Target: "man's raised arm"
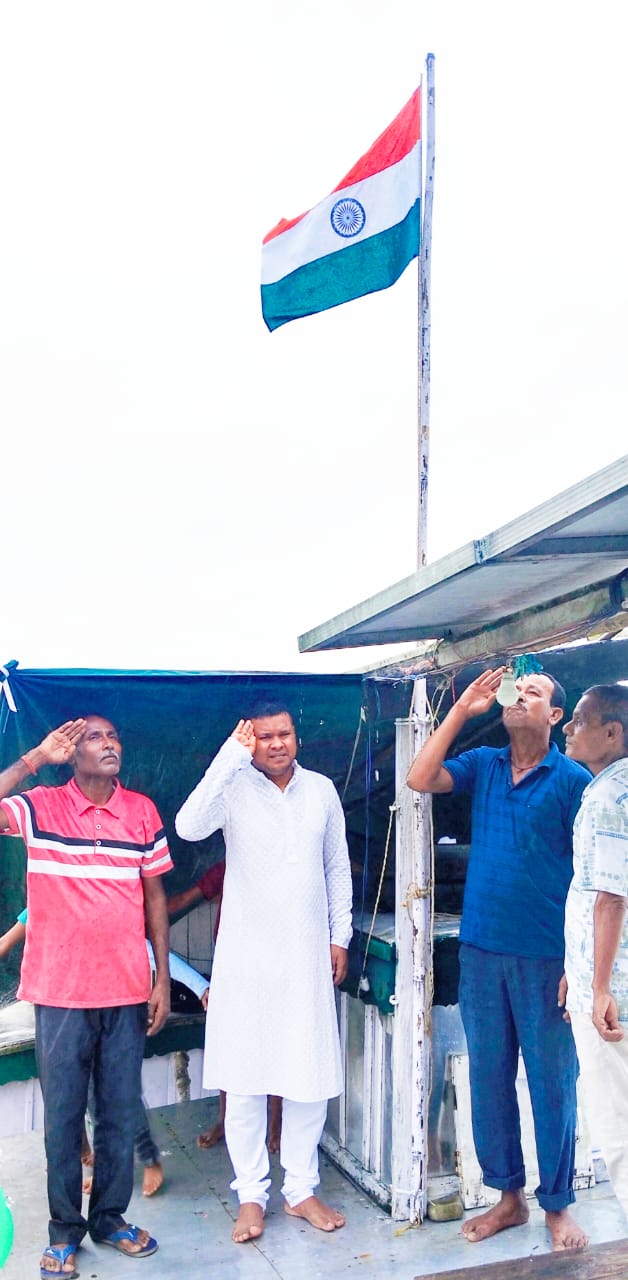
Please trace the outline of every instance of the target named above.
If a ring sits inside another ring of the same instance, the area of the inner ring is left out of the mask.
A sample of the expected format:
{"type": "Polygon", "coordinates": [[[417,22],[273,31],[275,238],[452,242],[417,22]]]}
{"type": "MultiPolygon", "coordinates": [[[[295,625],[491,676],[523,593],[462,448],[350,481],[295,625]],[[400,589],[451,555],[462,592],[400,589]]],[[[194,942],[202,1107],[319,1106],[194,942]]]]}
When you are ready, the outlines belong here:
{"type": "Polygon", "coordinates": [[[250,721],[241,719],[230,736],[210,763],[204,775],[178,811],[175,818],[175,829],[180,838],[190,841],[197,841],[206,838],[223,825],[225,817],[223,794],[226,787],[242,768],[250,764],[255,748],[255,735],[250,721]]]}
{"type": "MultiPolygon", "coordinates": [[[[0,800],[18,791],[27,778],[36,774],[42,766],[49,764],[61,764],[69,762],[73,757],[76,746],[84,731],[86,722],[83,718],[66,722],[46,736],[38,746],[28,751],[15,762],[0,773],[0,800]]],[[[0,805],[0,832],[9,828],[9,820],[0,805]]]]}
{"type": "Polygon", "coordinates": [[[494,703],[504,667],[486,671],[468,686],[453,705],[442,724],[431,734],[411,765],[407,778],[407,786],[416,791],[434,793],[447,793],[453,789],[453,779],[443,764],[455,739],[468,720],[489,710],[494,703]]]}

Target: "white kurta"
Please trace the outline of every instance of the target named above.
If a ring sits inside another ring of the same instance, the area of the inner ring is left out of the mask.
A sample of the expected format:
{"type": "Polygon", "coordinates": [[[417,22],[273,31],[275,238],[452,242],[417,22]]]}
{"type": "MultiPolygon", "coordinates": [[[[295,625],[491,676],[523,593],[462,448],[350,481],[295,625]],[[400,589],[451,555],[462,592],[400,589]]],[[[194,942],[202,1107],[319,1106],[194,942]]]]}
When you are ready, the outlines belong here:
{"type": "Polygon", "coordinates": [[[221,827],[226,842],[226,874],[208,1003],[203,1086],[243,1094],[274,1094],[306,1103],[337,1096],[343,1088],[338,1031],[330,957],[330,942],[347,948],[351,937],[351,877],[342,805],[330,779],[294,764],[294,775],[284,792],[253,766],[248,749],[230,737],[177,815],[176,830],[183,839],[200,840],[221,827]]]}

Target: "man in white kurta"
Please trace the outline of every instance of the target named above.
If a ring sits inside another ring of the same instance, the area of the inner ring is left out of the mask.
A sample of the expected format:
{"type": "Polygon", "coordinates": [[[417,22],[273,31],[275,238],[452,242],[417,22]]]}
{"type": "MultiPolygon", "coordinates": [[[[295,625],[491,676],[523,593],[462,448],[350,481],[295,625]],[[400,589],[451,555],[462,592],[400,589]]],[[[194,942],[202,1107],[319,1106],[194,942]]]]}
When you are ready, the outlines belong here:
{"type": "Polygon", "coordinates": [[[183,839],[198,840],[221,828],[227,845],[224,892],[209,995],[203,1085],[227,1091],[225,1133],[241,1207],[232,1238],[238,1243],[261,1234],[269,1180],[269,1164],[266,1146],[266,1095],[273,1094],[284,1098],[280,1158],[285,1174],[282,1190],[288,1211],[327,1231],[343,1225],[344,1217],[313,1194],[318,1182],[318,1145],[325,1121],[328,1098],[337,1096],[343,1088],[334,988],[346,976],[351,931],[351,878],[343,811],[333,783],[323,775],[301,768],[296,761],[296,735],[290,713],[278,704],[268,704],[255,716],[239,723],[177,815],[176,830],[183,839]]]}

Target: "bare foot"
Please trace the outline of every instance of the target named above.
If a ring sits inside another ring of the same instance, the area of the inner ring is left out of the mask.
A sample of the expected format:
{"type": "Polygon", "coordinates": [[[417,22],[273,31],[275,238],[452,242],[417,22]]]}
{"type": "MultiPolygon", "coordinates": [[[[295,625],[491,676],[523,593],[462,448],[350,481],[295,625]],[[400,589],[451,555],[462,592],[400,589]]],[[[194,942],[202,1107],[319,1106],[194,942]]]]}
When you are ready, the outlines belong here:
{"type": "Polygon", "coordinates": [[[196,1140],[198,1148],[205,1149],[209,1149],[224,1139],[224,1123],[219,1120],[213,1127],[199,1135],[196,1140]]]}
{"type": "Polygon", "coordinates": [[[145,1166],[143,1177],[143,1195],[149,1197],[154,1195],[161,1187],[164,1181],[164,1176],[163,1169],[160,1163],[156,1162],[155,1164],[145,1166]]]}
{"type": "MultiPolygon", "coordinates": [[[[74,1250],[68,1253],[63,1263],[57,1258],[43,1254],[40,1263],[40,1268],[48,1272],[63,1276],[76,1277],[78,1274],[75,1269],[76,1259],[76,1254],[74,1250]]],[[[59,1243],[52,1246],[54,1249],[63,1251],[70,1246],[66,1243],[59,1243]]]]}
{"type": "Polygon", "coordinates": [[[502,1192],[500,1201],[484,1213],[465,1223],[462,1228],[462,1233],[469,1242],[479,1242],[505,1229],[527,1223],[529,1216],[529,1210],[523,1189],[512,1192],[508,1191],[502,1192]]]}
{"type": "Polygon", "coordinates": [[[91,1194],[93,1179],[93,1161],[92,1163],[92,1167],[84,1165],[82,1187],[83,1193],[88,1195],[91,1194]]]}
{"type": "Polygon", "coordinates": [[[263,1232],[263,1222],[264,1212],[262,1206],[255,1202],[241,1204],[238,1217],[235,1223],[232,1233],[232,1238],[235,1243],[243,1243],[261,1236],[263,1232]]]}
{"type": "Polygon", "coordinates": [[[589,1242],[587,1236],[567,1210],[566,1208],[560,1211],[546,1211],[546,1226],[550,1233],[553,1251],[572,1249],[584,1249],[589,1242]]]}
{"type": "Polygon", "coordinates": [[[313,1194],[292,1208],[287,1203],[284,1205],[285,1211],[288,1215],[303,1218],[316,1228],[329,1232],[344,1226],[346,1221],[343,1214],[327,1205],[313,1194]]]}

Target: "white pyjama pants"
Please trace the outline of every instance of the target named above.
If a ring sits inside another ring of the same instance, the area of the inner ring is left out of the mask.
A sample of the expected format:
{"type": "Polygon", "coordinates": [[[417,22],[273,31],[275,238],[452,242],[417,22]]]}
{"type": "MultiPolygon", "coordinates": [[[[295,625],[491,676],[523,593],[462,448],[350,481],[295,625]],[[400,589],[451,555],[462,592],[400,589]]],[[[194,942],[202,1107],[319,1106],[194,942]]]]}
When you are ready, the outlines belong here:
{"type": "Polygon", "coordinates": [[[580,1081],[587,1119],[593,1143],[599,1145],[615,1195],[628,1219],[628,1025],[622,1024],[624,1039],[614,1042],[604,1041],[593,1024],[589,1013],[571,1012],[570,1016],[580,1067],[580,1081]]]}
{"type": "MultiPolygon", "coordinates": [[[[235,1177],[230,1186],[237,1193],[240,1203],[258,1203],[264,1208],[268,1198],[269,1176],[269,1157],[266,1144],[267,1124],[267,1095],[243,1095],[227,1093],[225,1120],[225,1138],[235,1177]]],[[[326,1119],[327,1101],[299,1102],[283,1098],[280,1160],[284,1173],[282,1193],[288,1205],[294,1207],[312,1194],[319,1181],[318,1146],[326,1119]]]]}

